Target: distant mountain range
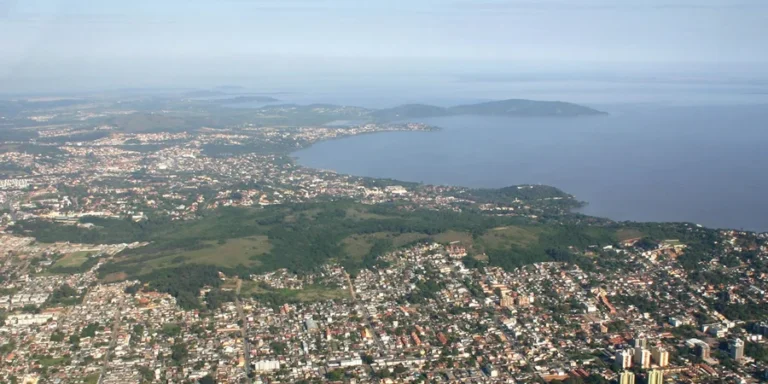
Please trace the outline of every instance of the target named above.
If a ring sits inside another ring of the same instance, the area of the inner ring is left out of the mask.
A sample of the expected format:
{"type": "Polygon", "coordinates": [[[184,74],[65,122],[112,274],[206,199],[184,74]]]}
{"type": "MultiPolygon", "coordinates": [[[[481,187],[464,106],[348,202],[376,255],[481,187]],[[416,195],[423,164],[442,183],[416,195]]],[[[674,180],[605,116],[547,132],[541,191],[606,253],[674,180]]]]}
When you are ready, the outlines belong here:
{"type": "Polygon", "coordinates": [[[554,101],[539,101],[519,99],[511,99],[507,100],[496,101],[450,107],[446,108],[423,104],[408,104],[386,109],[371,111],[370,116],[379,121],[388,121],[408,119],[463,115],[501,116],[516,117],[568,117],[598,115],[602,115],[606,113],[588,107],[566,102],[554,101]]]}

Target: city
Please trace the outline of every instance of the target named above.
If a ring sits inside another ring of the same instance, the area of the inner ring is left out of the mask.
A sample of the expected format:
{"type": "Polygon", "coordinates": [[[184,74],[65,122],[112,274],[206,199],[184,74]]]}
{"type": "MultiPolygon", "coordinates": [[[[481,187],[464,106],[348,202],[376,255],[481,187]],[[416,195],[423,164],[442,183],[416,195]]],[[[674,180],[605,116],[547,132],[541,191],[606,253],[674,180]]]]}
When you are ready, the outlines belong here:
{"type": "Polygon", "coordinates": [[[98,137],[83,137],[80,128],[38,128],[38,139],[5,141],[0,159],[6,176],[0,182],[0,306],[2,310],[0,380],[12,383],[309,383],[314,382],[547,383],[755,383],[768,379],[768,282],[768,233],[707,229],[694,224],[619,223],[572,212],[583,203],[555,188],[537,185],[490,189],[438,186],[352,176],[303,167],[291,159],[289,151],[333,138],[387,131],[434,131],[434,127],[417,123],[391,124],[369,123],[344,127],[311,126],[281,127],[243,125],[175,132],[127,133],[119,126],[97,125],[98,137]],[[284,232],[285,226],[307,233],[308,239],[284,232]],[[48,144],[38,141],[54,137],[62,141],[48,144]]]}

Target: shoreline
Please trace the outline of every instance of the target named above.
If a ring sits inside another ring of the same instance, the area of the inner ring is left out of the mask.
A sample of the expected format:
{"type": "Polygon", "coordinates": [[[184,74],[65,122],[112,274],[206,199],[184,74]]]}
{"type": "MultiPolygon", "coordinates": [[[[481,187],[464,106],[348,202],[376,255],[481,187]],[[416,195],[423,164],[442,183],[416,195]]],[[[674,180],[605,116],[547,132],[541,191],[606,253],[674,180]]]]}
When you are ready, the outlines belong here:
{"type": "MultiPolygon", "coordinates": [[[[444,128],[430,125],[431,130],[390,130],[384,131],[368,132],[323,140],[316,141],[307,146],[291,152],[286,155],[294,165],[305,168],[318,171],[329,172],[352,177],[356,177],[375,180],[385,180],[407,184],[425,186],[464,188],[470,190],[497,190],[506,187],[471,187],[462,185],[450,184],[434,184],[417,181],[409,181],[396,178],[379,177],[353,174],[343,172],[333,169],[323,169],[305,164],[299,163],[299,157],[295,155],[298,152],[309,149],[317,144],[360,136],[384,133],[405,132],[438,132],[444,130],[444,128]]],[[[700,224],[690,221],[655,221],[619,220],[608,217],[587,214],[579,211],[592,203],[585,200],[580,200],[566,190],[559,187],[540,183],[535,184],[529,183],[523,183],[506,186],[507,187],[515,186],[532,185],[551,187],[555,188],[571,196],[580,206],[571,210],[571,213],[597,219],[608,220],[617,224],[632,223],[646,223],[651,224],[655,223],[684,224],[688,224],[699,227],[720,231],[733,231],[760,234],[768,234],[768,230],[760,230],[738,229],[734,228],[709,226],[700,224]]]]}

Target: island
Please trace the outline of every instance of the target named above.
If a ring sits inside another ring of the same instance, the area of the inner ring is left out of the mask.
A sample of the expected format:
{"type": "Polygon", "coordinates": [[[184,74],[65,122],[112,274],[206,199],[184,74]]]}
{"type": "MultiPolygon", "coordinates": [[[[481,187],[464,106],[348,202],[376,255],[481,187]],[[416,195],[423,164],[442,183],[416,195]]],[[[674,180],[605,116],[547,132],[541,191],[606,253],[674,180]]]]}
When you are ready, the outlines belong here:
{"type": "Polygon", "coordinates": [[[556,101],[539,101],[520,99],[509,99],[475,104],[462,105],[445,108],[422,104],[409,104],[387,109],[378,110],[371,112],[371,116],[380,121],[387,121],[461,115],[496,116],[515,117],[569,117],[584,116],[605,115],[606,113],[587,107],[571,103],[556,101]]]}

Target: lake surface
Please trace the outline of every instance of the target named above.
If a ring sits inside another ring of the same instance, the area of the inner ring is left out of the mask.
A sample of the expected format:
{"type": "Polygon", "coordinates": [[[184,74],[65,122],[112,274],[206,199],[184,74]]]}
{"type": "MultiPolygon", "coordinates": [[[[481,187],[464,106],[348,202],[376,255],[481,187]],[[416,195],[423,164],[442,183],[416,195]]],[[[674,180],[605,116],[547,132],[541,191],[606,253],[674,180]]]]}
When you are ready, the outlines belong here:
{"type": "Polygon", "coordinates": [[[461,185],[472,187],[499,187],[518,184],[539,183],[558,187],[589,203],[583,213],[619,220],[654,221],[688,221],[712,227],[768,231],[768,105],[693,106],[668,108],[637,105],[608,110],[610,116],[575,118],[498,118],[467,116],[427,119],[420,120],[443,129],[438,132],[398,132],[359,136],[319,143],[294,154],[302,165],[356,175],[391,178],[435,184],[461,185]]]}

